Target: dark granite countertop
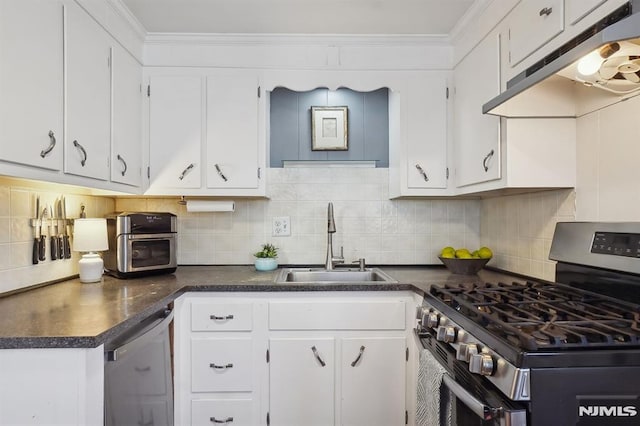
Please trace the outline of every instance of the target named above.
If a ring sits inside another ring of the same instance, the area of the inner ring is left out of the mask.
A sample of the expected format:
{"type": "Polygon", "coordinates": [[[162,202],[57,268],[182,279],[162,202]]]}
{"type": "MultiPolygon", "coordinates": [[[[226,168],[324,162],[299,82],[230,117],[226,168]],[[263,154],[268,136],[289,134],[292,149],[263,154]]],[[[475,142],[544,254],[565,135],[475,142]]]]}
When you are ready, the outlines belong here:
{"type": "Polygon", "coordinates": [[[504,282],[523,281],[511,275],[484,269],[476,276],[455,275],[440,266],[427,267],[382,267],[384,271],[399,283],[343,284],[338,285],[274,284],[275,272],[258,272],[251,266],[182,266],[173,274],[123,280],[105,276],[102,283],[84,284],[74,279],[0,298],[0,349],[17,348],[93,348],[112,339],[171,302],[184,292],[197,291],[227,292],[342,291],[379,291],[410,290],[423,294],[432,285],[479,281],[504,282]]]}

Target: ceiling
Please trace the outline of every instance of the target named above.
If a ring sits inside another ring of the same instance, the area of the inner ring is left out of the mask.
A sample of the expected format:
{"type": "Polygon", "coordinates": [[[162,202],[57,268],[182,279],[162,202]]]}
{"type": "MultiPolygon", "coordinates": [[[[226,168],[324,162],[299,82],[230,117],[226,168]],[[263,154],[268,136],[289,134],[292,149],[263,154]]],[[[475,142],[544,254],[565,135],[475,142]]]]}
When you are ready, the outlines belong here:
{"type": "Polygon", "coordinates": [[[392,35],[447,35],[476,0],[122,0],[148,32],[242,34],[279,34],[392,35]]]}

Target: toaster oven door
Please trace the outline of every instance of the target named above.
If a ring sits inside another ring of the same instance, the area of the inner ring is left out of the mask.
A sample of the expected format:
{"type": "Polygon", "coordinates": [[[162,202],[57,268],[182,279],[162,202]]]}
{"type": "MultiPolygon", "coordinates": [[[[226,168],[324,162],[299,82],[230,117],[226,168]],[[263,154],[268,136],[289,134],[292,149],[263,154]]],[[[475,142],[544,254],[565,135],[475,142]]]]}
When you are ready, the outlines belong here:
{"type": "Polygon", "coordinates": [[[117,247],[118,270],[125,273],[130,272],[136,272],[160,269],[175,268],[177,264],[175,234],[125,234],[118,236],[117,247]]]}

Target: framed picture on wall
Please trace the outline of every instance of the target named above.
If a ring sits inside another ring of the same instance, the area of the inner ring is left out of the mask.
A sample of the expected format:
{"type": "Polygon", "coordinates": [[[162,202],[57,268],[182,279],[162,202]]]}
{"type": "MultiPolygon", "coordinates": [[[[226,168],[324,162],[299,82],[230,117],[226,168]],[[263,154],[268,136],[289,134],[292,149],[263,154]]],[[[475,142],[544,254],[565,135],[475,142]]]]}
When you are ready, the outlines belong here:
{"type": "Polygon", "coordinates": [[[321,106],[312,106],[311,109],[312,118],[311,122],[312,128],[312,151],[343,151],[348,150],[348,108],[345,106],[331,106],[327,107],[321,106]]]}

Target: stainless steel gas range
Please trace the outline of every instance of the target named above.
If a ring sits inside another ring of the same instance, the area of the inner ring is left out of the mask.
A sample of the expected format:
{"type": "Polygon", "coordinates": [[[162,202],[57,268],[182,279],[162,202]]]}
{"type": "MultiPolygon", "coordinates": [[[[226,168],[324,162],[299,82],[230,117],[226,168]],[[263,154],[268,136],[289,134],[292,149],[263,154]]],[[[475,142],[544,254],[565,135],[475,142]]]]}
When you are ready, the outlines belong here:
{"type": "Polygon", "coordinates": [[[441,393],[450,391],[454,425],[489,424],[541,426],[556,425],[640,425],[640,223],[613,223],[573,222],[557,224],[549,258],[557,261],[556,282],[525,280],[521,282],[467,283],[430,288],[420,311],[416,330],[423,345],[444,368],[441,393]]]}

